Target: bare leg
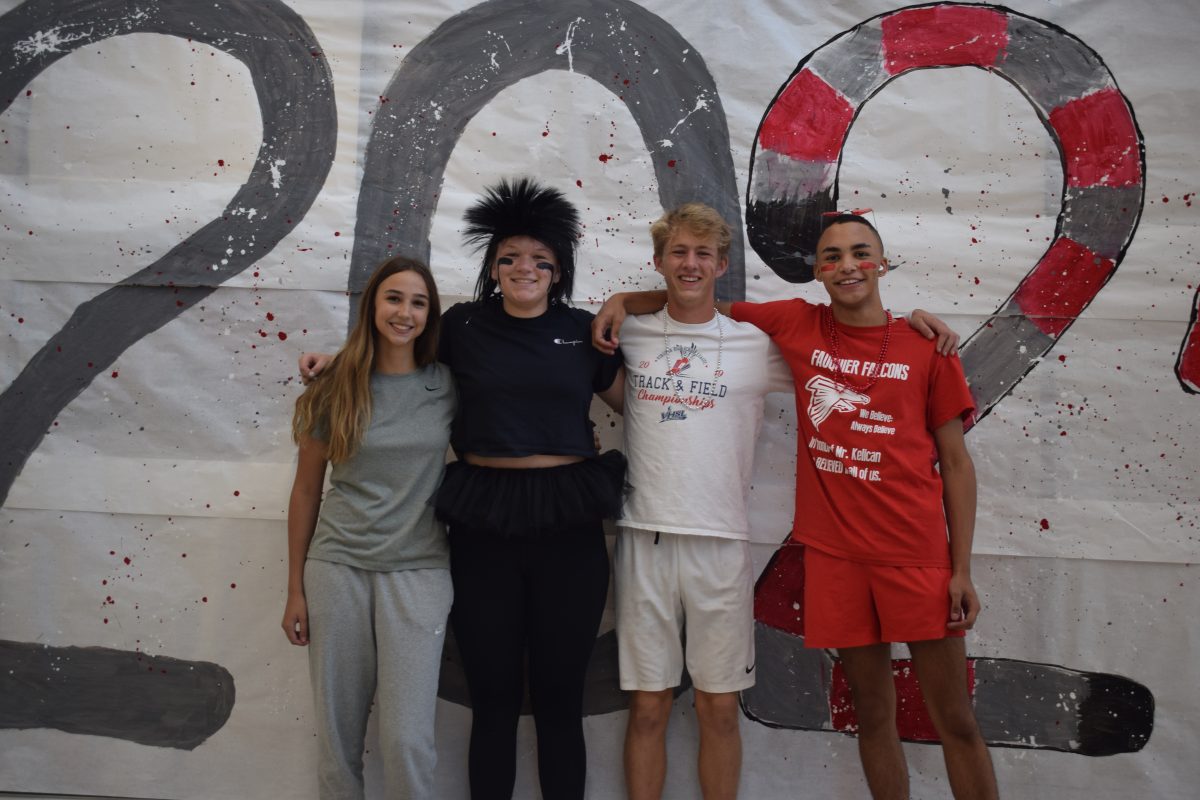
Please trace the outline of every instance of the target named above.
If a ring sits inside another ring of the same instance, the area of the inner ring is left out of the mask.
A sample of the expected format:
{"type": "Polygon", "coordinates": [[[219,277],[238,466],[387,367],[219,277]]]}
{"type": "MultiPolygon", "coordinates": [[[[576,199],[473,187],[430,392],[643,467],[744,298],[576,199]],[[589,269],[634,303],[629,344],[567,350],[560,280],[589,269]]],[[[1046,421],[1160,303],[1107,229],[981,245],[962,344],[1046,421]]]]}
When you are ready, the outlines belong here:
{"type": "Polygon", "coordinates": [[[699,746],[698,769],[701,788],[704,800],[735,800],[738,790],[742,756],[740,733],[740,711],[737,692],[709,693],[696,689],[695,694],[695,705],[699,728],[699,746]]]}
{"type": "Polygon", "coordinates": [[[910,642],[909,647],[927,709],[942,742],[944,757],[953,796],[959,800],[995,800],[999,795],[990,756],[975,719],[967,687],[965,646],[963,638],[947,638],[939,640],[910,642]]]}
{"type": "Polygon", "coordinates": [[[859,726],[858,739],[859,753],[867,783],[874,800],[909,800],[909,787],[907,767],[895,724],[896,704],[895,687],[892,671],[890,643],[877,644],[838,650],[852,693],[859,726]]]}
{"type": "Polygon", "coordinates": [[[626,786],[629,800],[660,800],[665,780],[666,760],[665,736],[673,700],[673,691],[668,689],[656,692],[638,691],[631,692],[624,753],[626,786]]]}

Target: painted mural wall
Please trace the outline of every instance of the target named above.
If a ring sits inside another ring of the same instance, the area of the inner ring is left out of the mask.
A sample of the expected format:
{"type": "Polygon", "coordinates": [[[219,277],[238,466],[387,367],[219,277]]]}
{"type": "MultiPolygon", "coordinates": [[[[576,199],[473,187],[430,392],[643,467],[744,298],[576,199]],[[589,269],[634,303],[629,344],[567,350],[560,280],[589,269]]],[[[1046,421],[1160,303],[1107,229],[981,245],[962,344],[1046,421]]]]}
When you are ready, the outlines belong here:
{"type": "MultiPolygon", "coordinates": [[[[461,213],[483,184],[529,172],[567,192],[585,219],[575,303],[587,308],[617,289],[657,287],[646,227],[665,207],[701,199],[742,227],[719,291],[724,299],[820,298],[807,249],[824,211],[871,207],[894,264],[882,287],[892,310],[931,309],[964,335],[963,360],[980,413],[968,436],[981,484],[974,573],[986,610],[968,641],[975,705],[1006,796],[1040,798],[1194,797],[1200,692],[1196,682],[1200,481],[1195,445],[1200,385],[1197,122],[1200,21],[1188,0],[1024,0],[1002,5],[775,2],[516,0],[422,2],[283,0],[32,0],[0,8],[0,791],[157,798],[314,797],[314,750],[306,659],[278,630],[286,579],[284,513],[296,455],[288,431],[300,351],[336,349],[347,326],[351,296],[383,257],[401,252],[430,260],[446,303],[470,295],[478,260],[460,244],[461,213]]],[[[802,648],[794,551],[779,546],[791,526],[796,409],[792,396],[771,395],[757,454],[752,500],[759,683],[744,695],[745,798],[864,796],[844,676],[827,653],[802,648]]],[[[611,613],[605,616],[588,686],[589,797],[621,797],[622,697],[616,687],[611,613]]],[[[440,798],[465,798],[466,694],[452,645],[444,661],[438,726],[440,798]]],[[[917,798],[949,796],[938,750],[899,647],[900,720],[917,798]]],[[[695,798],[695,723],[687,691],[675,702],[666,797],[695,798]]],[[[517,796],[536,797],[532,723],[523,719],[517,796]]],[[[621,420],[594,408],[605,446],[621,446],[621,420]]],[[[367,782],[379,779],[378,753],[370,753],[367,782]]]]}

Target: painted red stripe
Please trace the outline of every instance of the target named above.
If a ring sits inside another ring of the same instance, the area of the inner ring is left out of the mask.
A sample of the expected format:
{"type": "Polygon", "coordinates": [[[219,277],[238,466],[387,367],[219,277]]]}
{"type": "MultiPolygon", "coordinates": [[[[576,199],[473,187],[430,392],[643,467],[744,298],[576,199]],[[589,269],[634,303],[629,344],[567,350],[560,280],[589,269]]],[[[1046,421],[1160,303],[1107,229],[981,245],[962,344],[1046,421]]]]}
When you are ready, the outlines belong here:
{"type": "Polygon", "coordinates": [[[1142,181],[1138,136],[1132,116],[1120,92],[1113,88],[1107,88],[1067,103],[1050,112],[1049,122],[1057,134],[1062,148],[1068,185],[1084,187],[1097,186],[1123,186],[1136,185],[1142,181]]]}
{"type": "Polygon", "coordinates": [[[995,66],[1008,45],[1008,18],[1004,13],[984,8],[939,6],[902,11],[882,19],[884,67],[889,74],[895,75],[910,69],[926,67],[977,66],[988,69],[995,66]]]}
{"type": "Polygon", "coordinates": [[[1177,377],[1187,388],[1196,393],[1200,393],[1200,290],[1195,294],[1192,319],[1186,334],[1178,360],[1176,368],[1177,377]]]}
{"type": "Polygon", "coordinates": [[[1111,259],[1103,258],[1082,245],[1066,237],[1059,237],[1026,278],[1021,282],[1014,296],[1016,304],[1035,326],[1048,335],[1057,337],[1094,298],[1116,265],[1111,259]]]}
{"type": "Polygon", "coordinates": [[[755,589],[754,606],[754,617],[759,622],[794,635],[803,636],[804,546],[785,544],[775,554],[760,578],[755,589]]]}
{"type": "Polygon", "coordinates": [[[797,74],[772,105],[760,128],[759,137],[760,147],[800,160],[837,162],[855,111],[846,98],[816,74],[806,69],[797,74]]]}
{"type": "MultiPolygon", "coordinates": [[[[939,742],[939,737],[927,710],[911,659],[895,659],[893,663],[893,675],[895,683],[897,700],[896,719],[899,736],[905,740],[939,742]]],[[[834,662],[831,682],[830,697],[831,723],[833,730],[855,734],[859,729],[848,682],[841,661],[834,662]]],[[[968,692],[973,698],[975,690],[974,659],[967,659],[967,684],[968,692]]]]}

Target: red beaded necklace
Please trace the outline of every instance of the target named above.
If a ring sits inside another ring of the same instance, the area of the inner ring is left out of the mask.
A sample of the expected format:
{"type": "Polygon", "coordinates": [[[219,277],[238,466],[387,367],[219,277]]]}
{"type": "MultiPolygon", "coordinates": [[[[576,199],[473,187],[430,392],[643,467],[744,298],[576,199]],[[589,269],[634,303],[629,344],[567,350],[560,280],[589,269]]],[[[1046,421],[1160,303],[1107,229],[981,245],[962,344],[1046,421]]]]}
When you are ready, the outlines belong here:
{"type": "Polygon", "coordinates": [[[840,386],[862,392],[867,392],[879,381],[889,345],[893,318],[889,310],[885,310],[886,322],[881,349],[875,365],[873,376],[865,385],[858,385],[850,382],[843,371],[837,327],[832,310],[829,306],[822,306],[822,316],[826,329],[832,357],[834,364],[835,380],[840,386]]]}

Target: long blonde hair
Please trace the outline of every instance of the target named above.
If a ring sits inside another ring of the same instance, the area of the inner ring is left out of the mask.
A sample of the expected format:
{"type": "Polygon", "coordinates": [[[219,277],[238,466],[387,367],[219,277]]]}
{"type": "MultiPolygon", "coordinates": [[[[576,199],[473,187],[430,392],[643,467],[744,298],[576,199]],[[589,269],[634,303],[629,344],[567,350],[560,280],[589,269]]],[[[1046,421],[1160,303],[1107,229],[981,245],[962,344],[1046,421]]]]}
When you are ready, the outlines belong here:
{"type": "Polygon", "coordinates": [[[319,377],[312,382],[297,400],[292,425],[292,437],[297,443],[313,434],[320,425],[327,443],[327,459],[333,463],[344,462],[354,455],[370,422],[372,408],[370,386],[370,377],[374,367],[376,334],[374,321],[375,299],[382,282],[396,273],[415,271],[425,282],[429,297],[425,328],[414,344],[414,357],[418,367],[423,367],[436,361],[441,315],[440,302],[432,273],[424,263],[404,256],[396,256],[382,263],[371,277],[360,298],[357,320],[345,343],[319,377]]]}

